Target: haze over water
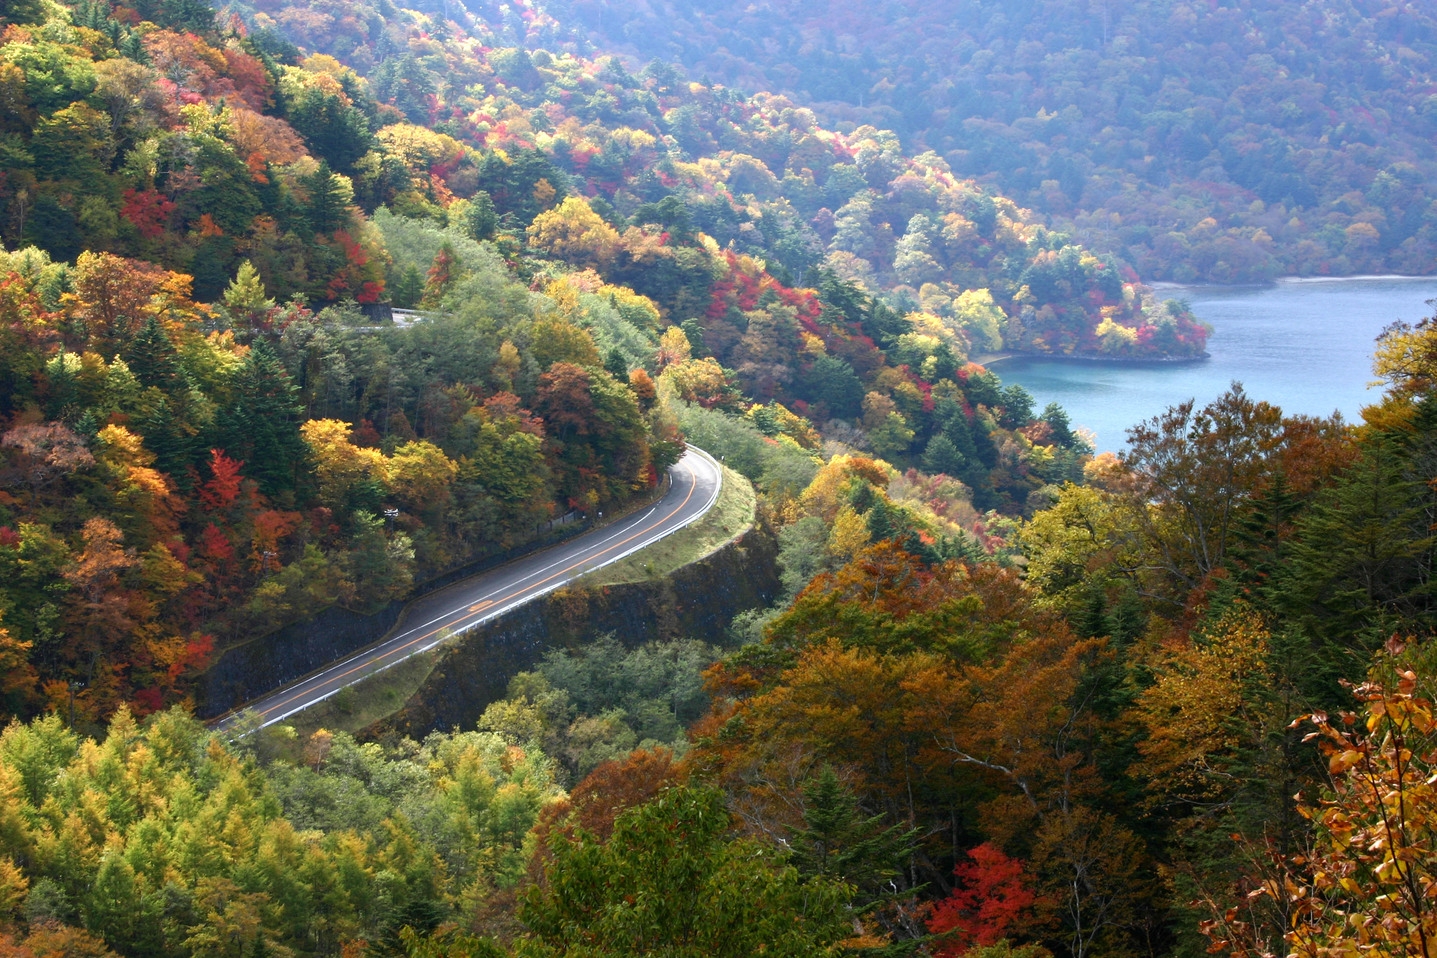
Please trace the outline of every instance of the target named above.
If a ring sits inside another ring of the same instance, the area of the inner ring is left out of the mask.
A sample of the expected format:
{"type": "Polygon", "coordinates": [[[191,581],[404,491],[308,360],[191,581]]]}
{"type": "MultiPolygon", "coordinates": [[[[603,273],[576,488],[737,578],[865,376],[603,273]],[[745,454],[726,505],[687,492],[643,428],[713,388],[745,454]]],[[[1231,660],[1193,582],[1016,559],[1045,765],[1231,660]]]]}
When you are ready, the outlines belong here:
{"type": "Polygon", "coordinates": [[[1437,298],[1437,278],[1360,279],[1283,281],[1272,287],[1196,287],[1159,290],[1159,296],[1188,299],[1196,315],[1215,328],[1208,345],[1210,359],[1192,364],[1142,364],[1018,359],[998,361],[993,367],[1006,384],[1019,383],[1035,395],[1038,408],[1053,400],[1065,406],[1073,423],[1096,432],[1098,451],[1118,451],[1126,444],[1126,428],[1194,396],[1200,406],[1221,394],[1233,380],[1241,381],[1250,396],[1280,405],[1285,412],[1326,415],[1336,410],[1355,420],[1361,407],[1377,401],[1381,388],[1369,388],[1374,339],[1385,326],[1397,320],[1414,322],[1433,313],[1426,301],[1437,298]]]}

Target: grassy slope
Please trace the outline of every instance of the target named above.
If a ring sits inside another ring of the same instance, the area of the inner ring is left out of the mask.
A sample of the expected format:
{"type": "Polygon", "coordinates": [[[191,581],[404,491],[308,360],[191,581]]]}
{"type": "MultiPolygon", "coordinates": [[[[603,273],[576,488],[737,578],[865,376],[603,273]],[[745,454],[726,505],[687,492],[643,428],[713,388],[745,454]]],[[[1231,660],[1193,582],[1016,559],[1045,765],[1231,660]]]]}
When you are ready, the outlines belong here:
{"type": "Polygon", "coordinates": [[[746,530],[755,521],[756,495],[748,480],[733,470],[723,466],[723,481],[719,497],[713,508],[699,521],[637,553],[585,576],[577,581],[576,588],[592,587],[649,581],[666,576],[684,566],[711,554],[746,530]]]}

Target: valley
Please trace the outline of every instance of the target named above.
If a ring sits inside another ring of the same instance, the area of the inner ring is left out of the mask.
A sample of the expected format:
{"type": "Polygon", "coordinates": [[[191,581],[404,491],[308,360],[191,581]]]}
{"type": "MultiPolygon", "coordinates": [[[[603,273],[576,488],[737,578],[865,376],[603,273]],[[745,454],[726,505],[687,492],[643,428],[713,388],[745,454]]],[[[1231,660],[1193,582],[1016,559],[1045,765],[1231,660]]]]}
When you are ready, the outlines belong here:
{"type": "Polygon", "coordinates": [[[743,957],[1156,958],[1427,954],[1437,758],[1437,542],[1436,34],[1426,5],[1398,0],[956,0],[948,5],[571,0],[0,0],[0,953],[25,958],[522,958],[743,957]]]}

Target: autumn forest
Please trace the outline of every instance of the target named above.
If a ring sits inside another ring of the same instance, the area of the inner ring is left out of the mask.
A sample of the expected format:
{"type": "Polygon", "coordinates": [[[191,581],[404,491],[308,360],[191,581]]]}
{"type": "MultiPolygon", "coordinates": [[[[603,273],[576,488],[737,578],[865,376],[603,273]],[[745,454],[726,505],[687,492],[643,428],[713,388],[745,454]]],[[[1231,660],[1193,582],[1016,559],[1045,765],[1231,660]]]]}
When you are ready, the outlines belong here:
{"type": "Polygon", "coordinates": [[[1437,879],[1437,648],[1437,319],[1389,327],[1373,346],[1374,401],[1356,421],[1291,415],[1236,384],[1212,403],[1179,402],[1135,424],[1118,454],[989,367],[1004,356],[1163,364],[1202,360],[1214,331],[1159,282],[1434,271],[1437,31],[1420,4],[1120,0],[918,5],[305,0],[0,0],[0,912],[0,953],[20,958],[192,956],[937,956],[941,958],[1168,958],[1429,954],[1437,879]],[[617,632],[549,646],[467,725],[402,735],[383,719],[359,730],[205,723],[207,671],[246,642],[293,634],[327,609],[363,617],[552,540],[555,525],[646,507],[689,445],[720,458],[755,496],[743,539],[769,543],[773,600],[698,632],[642,642],[617,632]]]}

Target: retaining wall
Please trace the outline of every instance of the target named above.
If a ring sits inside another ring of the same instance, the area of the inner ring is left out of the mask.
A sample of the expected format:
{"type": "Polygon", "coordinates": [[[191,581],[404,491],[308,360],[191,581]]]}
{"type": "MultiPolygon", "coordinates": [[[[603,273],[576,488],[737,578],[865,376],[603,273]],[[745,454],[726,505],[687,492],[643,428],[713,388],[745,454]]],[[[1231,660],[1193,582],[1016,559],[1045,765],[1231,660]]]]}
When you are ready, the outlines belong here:
{"type": "Polygon", "coordinates": [[[429,731],[473,727],[488,705],[504,696],[512,676],[536,666],[550,649],[579,647],[609,631],[630,648],[651,640],[684,637],[721,642],[733,617],[741,612],[770,605],[781,590],[777,568],[777,541],[765,531],[752,531],[708,557],[655,581],[602,587],[562,589],[501,616],[453,641],[428,679],[399,712],[368,729],[368,735],[403,734],[418,738],[429,731]]]}
{"type": "Polygon", "coordinates": [[[446,572],[418,586],[408,599],[395,601],[370,615],[335,606],[325,609],[313,617],[225,649],[197,680],[195,713],[202,719],[210,719],[321,669],[335,661],[379,641],[396,626],[408,601],[585,532],[592,526],[586,521],[573,521],[567,516],[551,521],[548,533],[502,553],[492,554],[446,572]]]}

